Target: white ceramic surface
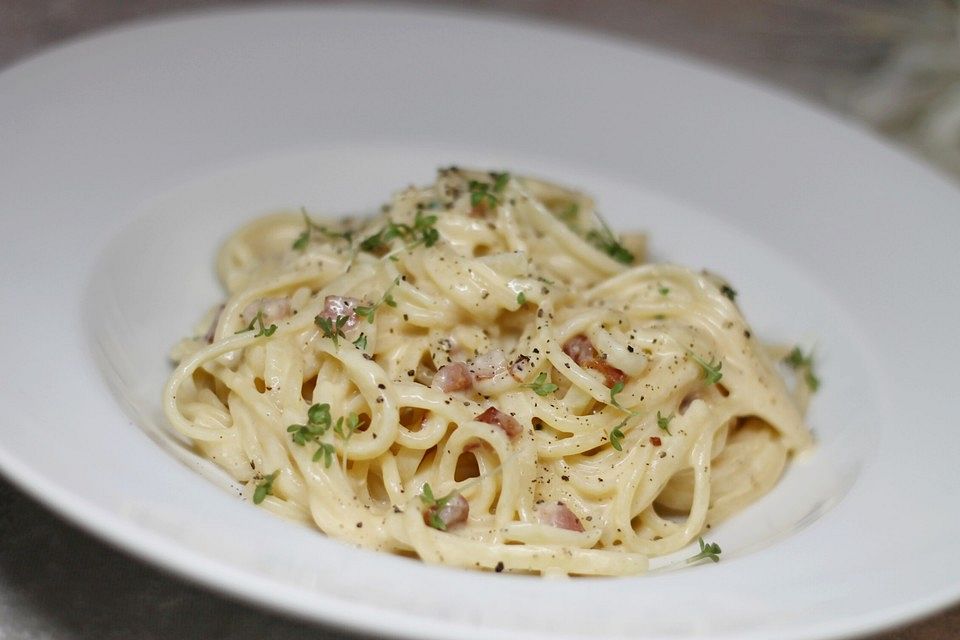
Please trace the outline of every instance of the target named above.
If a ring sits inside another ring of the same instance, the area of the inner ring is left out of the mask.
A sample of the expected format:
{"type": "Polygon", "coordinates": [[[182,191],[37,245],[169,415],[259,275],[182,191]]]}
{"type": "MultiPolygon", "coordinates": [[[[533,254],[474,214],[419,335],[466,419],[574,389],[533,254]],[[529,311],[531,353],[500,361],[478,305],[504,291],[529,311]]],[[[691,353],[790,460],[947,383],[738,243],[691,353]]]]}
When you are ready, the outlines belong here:
{"type": "Polygon", "coordinates": [[[333,9],[256,11],[193,17],[126,28],[51,51],[0,73],[0,216],[5,379],[1,389],[0,469],[27,491],[81,525],[159,564],[257,603],[367,631],[411,637],[825,638],[865,632],[941,607],[960,596],[960,557],[952,549],[960,530],[956,461],[960,442],[953,406],[960,265],[953,246],[960,237],[960,191],[932,172],[852,127],[758,86],[643,48],[556,28],[409,10],[333,9]],[[710,535],[724,547],[722,563],[623,579],[554,581],[452,570],[354,549],[277,519],[237,499],[223,475],[197,459],[166,431],[158,405],[168,348],[219,295],[213,273],[213,252],[229,231],[256,214],[299,205],[333,213],[373,209],[394,187],[430,180],[434,167],[455,162],[534,173],[579,186],[595,195],[614,226],[649,230],[655,257],[719,271],[734,281],[747,316],[762,338],[816,342],[824,385],[810,417],[820,446],[794,465],[773,493],[710,535]]]}

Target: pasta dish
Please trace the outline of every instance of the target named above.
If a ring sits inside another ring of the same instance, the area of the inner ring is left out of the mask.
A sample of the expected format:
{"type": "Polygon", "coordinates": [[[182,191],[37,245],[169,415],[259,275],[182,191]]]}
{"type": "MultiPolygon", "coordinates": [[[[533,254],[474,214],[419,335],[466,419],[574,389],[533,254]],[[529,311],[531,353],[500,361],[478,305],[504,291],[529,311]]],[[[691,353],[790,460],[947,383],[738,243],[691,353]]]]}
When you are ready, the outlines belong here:
{"type": "Polygon", "coordinates": [[[172,352],[177,365],[164,390],[164,411],[175,430],[245,487],[246,499],[285,518],[313,524],[327,535],[364,547],[466,568],[541,574],[614,575],[644,572],[650,559],[700,541],[696,559],[716,560],[721,548],[703,540],[712,525],[741,510],[774,487],[791,456],[812,442],[802,416],[808,395],[818,385],[809,356],[800,350],[773,352],[758,341],[738,309],[734,290],[718,276],[668,264],[645,264],[643,235],[616,236],[603,222],[587,195],[537,179],[451,168],[440,170],[434,185],[403,189],[374,217],[321,221],[304,212],[269,215],[240,229],[223,246],[216,265],[227,295],[172,352]],[[799,374],[789,384],[776,367],[782,357],[799,374]]]}

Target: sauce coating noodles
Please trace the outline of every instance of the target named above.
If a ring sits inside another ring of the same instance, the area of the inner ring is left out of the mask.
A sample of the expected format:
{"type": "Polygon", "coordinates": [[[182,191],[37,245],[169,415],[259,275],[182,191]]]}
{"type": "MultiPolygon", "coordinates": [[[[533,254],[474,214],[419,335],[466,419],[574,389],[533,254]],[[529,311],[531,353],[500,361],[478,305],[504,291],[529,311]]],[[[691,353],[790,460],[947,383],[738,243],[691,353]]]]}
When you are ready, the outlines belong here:
{"type": "Polygon", "coordinates": [[[179,363],[164,390],[164,408],[172,426],[246,488],[246,496],[281,516],[314,524],[327,535],[361,546],[462,567],[553,574],[617,575],[643,572],[650,557],[674,552],[698,538],[706,527],[744,508],[775,485],[791,455],[811,443],[800,407],[747,326],[726,284],[714,276],[667,264],[643,264],[643,236],[615,237],[598,218],[589,197],[544,181],[450,168],[440,171],[436,184],[400,191],[376,218],[319,223],[303,214],[277,214],[252,222],[235,233],[223,247],[216,264],[229,298],[199,323],[197,336],[177,344],[172,357],[179,363]]]}

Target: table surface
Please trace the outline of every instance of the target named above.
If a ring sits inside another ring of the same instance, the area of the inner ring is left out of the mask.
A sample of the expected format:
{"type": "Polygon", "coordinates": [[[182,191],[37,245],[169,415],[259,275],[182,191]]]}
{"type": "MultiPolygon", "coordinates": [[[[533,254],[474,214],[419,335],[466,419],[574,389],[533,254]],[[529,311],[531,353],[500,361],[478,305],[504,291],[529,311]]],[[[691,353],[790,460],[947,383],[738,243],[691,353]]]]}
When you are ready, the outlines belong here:
{"type": "MultiPolygon", "coordinates": [[[[947,156],[927,145],[911,129],[925,105],[915,95],[931,100],[930,68],[918,72],[926,84],[906,83],[883,73],[906,45],[948,47],[957,42],[956,3],[945,0],[709,0],[595,0],[587,2],[572,0],[467,0],[441,4],[543,18],[628,37],[706,59],[781,86],[805,98],[865,120],[935,161],[946,171],[957,171],[947,156]],[[887,95],[879,112],[871,95],[887,95]],[[892,97],[884,82],[902,87],[892,97]]],[[[129,638],[169,640],[192,637],[246,639],[344,638],[337,630],[299,622],[240,603],[180,580],[109,546],[65,522],[0,478],[0,637],[60,640],[78,638],[129,638]]],[[[132,19],[229,4],[219,0],[0,0],[0,67],[64,39],[132,19]]],[[[870,640],[953,640],[960,637],[960,605],[922,621],[874,637],[870,640]]],[[[960,73],[955,66],[937,79],[936,86],[960,87],[960,73]]]]}

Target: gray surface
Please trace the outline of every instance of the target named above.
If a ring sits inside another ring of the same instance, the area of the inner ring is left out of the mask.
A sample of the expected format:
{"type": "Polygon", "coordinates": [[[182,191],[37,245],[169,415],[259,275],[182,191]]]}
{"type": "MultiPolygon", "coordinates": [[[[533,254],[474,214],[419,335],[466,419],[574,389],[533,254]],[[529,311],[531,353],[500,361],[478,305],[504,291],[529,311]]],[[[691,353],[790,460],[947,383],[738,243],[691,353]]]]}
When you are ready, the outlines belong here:
{"type": "MultiPolygon", "coordinates": [[[[488,1],[447,3],[542,17],[662,45],[755,75],[845,112],[855,109],[857,89],[905,42],[956,38],[956,3],[947,1],[733,0],[609,0],[586,2],[567,0],[488,1]]],[[[336,631],[286,619],[197,588],[113,549],[64,522],[0,478],[0,638],[71,639],[153,638],[167,640],[186,638],[284,639],[345,637],[336,631]]],[[[228,4],[217,0],[148,0],[124,2],[117,0],[0,0],[0,67],[71,36],[134,18],[166,14],[179,10],[228,4]]],[[[960,637],[960,606],[924,621],[870,640],[953,640],[960,637]]]]}

